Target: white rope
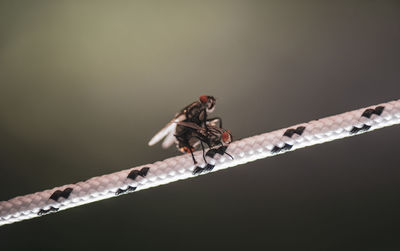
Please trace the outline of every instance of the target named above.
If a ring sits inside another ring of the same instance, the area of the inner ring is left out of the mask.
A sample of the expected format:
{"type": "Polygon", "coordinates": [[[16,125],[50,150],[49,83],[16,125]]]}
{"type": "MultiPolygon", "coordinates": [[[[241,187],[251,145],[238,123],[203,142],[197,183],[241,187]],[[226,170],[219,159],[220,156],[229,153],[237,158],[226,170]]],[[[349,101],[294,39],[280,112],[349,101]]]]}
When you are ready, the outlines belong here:
{"type": "MultiPolygon", "coordinates": [[[[217,153],[212,157],[206,157],[209,164],[203,163],[195,166],[190,155],[186,154],[149,164],[94,178],[81,182],[23,196],[16,197],[7,201],[0,202],[0,225],[7,224],[27,219],[108,198],[133,191],[137,191],[183,179],[191,178],[204,173],[223,169],[289,151],[354,135],[384,127],[400,123],[400,100],[361,109],[326,118],[255,136],[236,141],[230,144],[227,151],[234,159],[217,153]]],[[[202,152],[198,151],[194,153],[197,160],[202,160],[202,152]]]]}

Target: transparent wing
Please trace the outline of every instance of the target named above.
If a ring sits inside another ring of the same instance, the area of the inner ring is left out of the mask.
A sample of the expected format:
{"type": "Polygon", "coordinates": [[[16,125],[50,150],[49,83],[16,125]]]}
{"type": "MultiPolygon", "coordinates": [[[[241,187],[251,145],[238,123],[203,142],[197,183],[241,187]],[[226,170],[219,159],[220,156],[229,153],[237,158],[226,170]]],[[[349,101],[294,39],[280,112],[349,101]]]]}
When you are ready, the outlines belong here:
{"type": "MultiPolygon", "coordinates": [[[[171,133],[167,135],[162,143],[162,146],[164,149],[169,147],[176,142],[176,138],[174,134],[175,133],[175,129],[171,133]]],[[[176,128],[176,123],[173,124],[175,124],[175,128],[176,128]]]]}
{"type": "MultiPolygon", "coordinates": [[[[152,137],[153,138],[149,141],[148,145],[151,146],[157,143],[165,137],[167,136],[168,141],[170,141],[170,138],[175,136],[172,135],[175,133],[176,126],[177,124],[176,123],[181,121],[185,119],[185,115],[183,114],[177,114],[168,124],[152,137]]],[[[173,143],[169,143],[169,145],[167,146],[169,146],[173,143]]]]}
{"type": "Polygon", "coordinates": [[[191,122],[177,122],[178,125],[180,125],[191,128],[197,130],[202,130],[204,129],[195,123],[191,122]]]}

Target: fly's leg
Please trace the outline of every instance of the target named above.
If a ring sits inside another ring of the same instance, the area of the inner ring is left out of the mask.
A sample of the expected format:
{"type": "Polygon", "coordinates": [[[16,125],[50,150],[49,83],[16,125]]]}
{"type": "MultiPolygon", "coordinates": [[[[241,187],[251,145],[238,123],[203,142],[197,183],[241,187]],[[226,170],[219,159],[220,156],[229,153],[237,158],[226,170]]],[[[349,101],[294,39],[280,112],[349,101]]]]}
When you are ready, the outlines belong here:
{"type": "Polygon", "coordinates": [[[224,150],[224,154],[228,155],[232,160],[234,160],[233,156],[228,153],[225,151],[224,150]]]}
{"type": "Polygon", "coordinates": [[[209,163],[206,161],[205,154],[205,149],[202,141],[200,141],[202,149],[203,157],[204,160],[207,165],[209,163]]]}
{"type": "MultiPolygon", "coordinates": [[[[203,155],[203,159],[206,164],[208,164],[208,163],[205,157],[205,148],[203,143],[203,139],[197,136],[194,137],[197,138],[200,142],[202,150],[203,155]]],[[[208,145],[207,142],[206,144],[208,145]]]]}
{"type": "Polygon", "coordinates": [[[192,158],[194,162],[194,164],[197,164],[197,160],[196,162],[192,149],[188,143],[187,146],[191,154],[192,158]]]}
{"type": "Polygon", "coordinates": [[[188,142],[189,141],[184,141],[182,142],[184,146],[188,149],[192,157],[194,164],[197,164],[197,162],[195,158],[193,153],[192,148],[188,142]]]}
{"type": "Polygon", "coordinates": [[[234,159],[233,156],[226,152],[223,153],[227,155],[233,160],[234,159]]]}
{"type": "MultiPolygon", "coordinates": [[[[231,155],[225,151],[223,151],[223,153],[221,155],[225,154],[229,156],[232,160],[234,159],[232,155],[231,155]]],[[[226,147],[221,143],[220,142],[221,147],[220,145],[219,149],[223,149],[221,148],[226,147]]]]}

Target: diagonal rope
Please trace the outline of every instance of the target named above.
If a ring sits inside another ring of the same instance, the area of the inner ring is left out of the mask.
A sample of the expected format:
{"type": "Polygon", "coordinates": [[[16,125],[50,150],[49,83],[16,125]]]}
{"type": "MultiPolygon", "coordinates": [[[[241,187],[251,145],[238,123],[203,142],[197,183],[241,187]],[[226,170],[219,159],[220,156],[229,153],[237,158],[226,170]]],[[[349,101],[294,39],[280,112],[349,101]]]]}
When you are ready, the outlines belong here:
{"type": "MultiPolygon", "coordinates": [[[[400,123],[400,100],[398,100],[321,119],[279,130],[239,140],[230,144],[227,151],[234,159],[222,154],[225,149],[209,151],[207,159],[208,164],[204,163],[195,166],[190,155],[182,155],[153,163],[136,167],[110,174],[92,178],[88,180],[43,191],[23,196],[19,196],[7,201],[0,202],[0,225],[8,224],[77,206],[135,191],[141,190],[175,181],[194,177],[198,175],[227,168],[301,148],[359,134],[380,128],[400,123]]],[[[202,151],[196,151],[195,156],[197,160],[202,160],[202,151]]]]}

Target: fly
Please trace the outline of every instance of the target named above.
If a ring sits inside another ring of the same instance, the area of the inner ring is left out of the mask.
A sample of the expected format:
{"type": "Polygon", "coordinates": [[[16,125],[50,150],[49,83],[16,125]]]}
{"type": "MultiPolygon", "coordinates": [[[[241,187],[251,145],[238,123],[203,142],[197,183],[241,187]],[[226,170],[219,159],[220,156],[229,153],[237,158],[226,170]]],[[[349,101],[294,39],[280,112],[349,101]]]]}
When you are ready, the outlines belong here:
{"type": "Polygon", "coordinates": [[[203,158],[206,164],[207,162],[205,156],[211,154],[211,158],[217,153],[222,154],[220,155],[226,154],[233,159],[233,158],[230,154],[226,153],[227,146],[232,142],[232,135],[229,130],[226,130],[216,126],[217,119],[215,119],[207,122],[205,127],[201,127],[195,123],[191,122],[177,122],[178,125],[175,136],[177,141],[177,147],[183,152],[191,153],[194,164],[198,164],[193,155],[193,151],[200,143],[203,153],[203,158]],[[206,154],[204,144],[206,144],[210,150],[206,154]]]}
{"type": "MultiPolygon", "coordinates": [[[[207,128],[206,125],[210,120],[218,120],[222,127],[222,122],[220,118],[208,119],[207,116],[210,113],[214,111],[215,107],[216,100],[213,96],[201,95],[198,100],[185,107],[180,112],[176,114],[174,118],[156,134],[153,137],[148,144],[150,147],[165,138],[162,144],[162,148],[167,148],[171,146],[176,140],[175,133],[176,135],[177,127],[179,122],[190,122],[195,124],[201,127],[207,128]]],[[[182,127],[179,132],[182,134],[182,127]]],[[[181,149],[180,150],[185,152],[185,150],[181,149]]]]}

